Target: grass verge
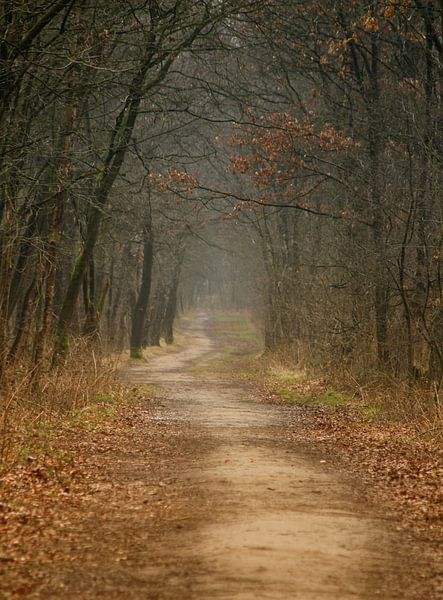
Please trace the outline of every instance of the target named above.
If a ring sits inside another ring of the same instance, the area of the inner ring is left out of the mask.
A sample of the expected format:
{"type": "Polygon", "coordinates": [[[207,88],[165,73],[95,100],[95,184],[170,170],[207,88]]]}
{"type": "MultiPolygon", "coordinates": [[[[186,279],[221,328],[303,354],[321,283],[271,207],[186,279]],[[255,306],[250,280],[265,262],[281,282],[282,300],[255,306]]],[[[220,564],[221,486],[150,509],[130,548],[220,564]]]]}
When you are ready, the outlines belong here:
{"type": "Polygon", "coordinates": [[[122,404],[134,401],[135,392],[124,386],[119,380],[118,372],[120,364],[115,360],[98,356],[92,348],[79,343],[68,357],[65,364],[37,375],[24,364],[12,366],[3,378],[4,383],[0,400],[0,475],[17,465],[51,456],[53,452],[53,440],[63,430],[80,428],[91,431],[100,426],[102,422],[109,419],[122,404]]]}
{"type": "MultiPolygon", "coordinates": [[[[203,377],[244,378],[248,378],[254,364],[255,359],[259,356],[261,349],[261,343],[260,334],[247,312],[226,313],[221,311],[213,311],[207,327],[211,338],[216,340],[217,346],[216,351],[197,359],[190,364],[187,370],[194,375],[203,377]]],[[[179,327],[186,327],[187,318],[178,322],[179,327]]]]}

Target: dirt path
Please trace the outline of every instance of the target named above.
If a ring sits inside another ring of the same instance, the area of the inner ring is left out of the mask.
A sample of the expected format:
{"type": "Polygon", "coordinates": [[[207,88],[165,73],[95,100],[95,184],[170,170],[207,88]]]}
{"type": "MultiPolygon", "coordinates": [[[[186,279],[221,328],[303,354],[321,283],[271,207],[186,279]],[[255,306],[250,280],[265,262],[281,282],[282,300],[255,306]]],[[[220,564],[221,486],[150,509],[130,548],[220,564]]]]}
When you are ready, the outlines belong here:
{"type": "Polygon", "coordinates": [[[198,378],[185,370],[195,361],[209,358],[217,349],[206,334],[206,317],[200,316],[188,333],[193,345],[178,354],[160,357],[148,366],[133,366],[128,376],[132,383],[153,383],[161,385],[165,396],[161,406],[151,418],[161,423],[182,422],[194,432],[195,458],[179,476],[199,490],[198,501],[205,509],[195,526],[178,535],[181,560],[196,561],[197,567],[186,575],[186,592],[177,592],[177,598],[293,599],[307,600],[372,598],[377,597],[389,599],[411,597],[400,580],[407,570],[406,549],[400,550],[401,542],[392,535],[383,521],[373,517],[357,499],[355,490],[329,470],[327,459],[308,455],[305,447],[297,449],[286,440],[287,423],[294,419],[294,410],[255,403],[248,399],[247,390],[229,381],[198,378]],[[206,441],[199,450],[199,440],[206,441]]]}
{"type": "Polygon", "coordinates": [[[58,453],[76,457],[76,463],[57,475],[55,485],[45,466],[20,471],[0,513],[0,531],[3,522],[6,544],[0,543],[0,599],[59,600],[209,600],[213,599],[314,600],[382,599],[429,600],[438,596],[430,595],[423,566],[426,555],[412,545],[387,517],[377,517],[362,499],[362,493],[354,483],[337,473],[329,456],[320,454],[312,443],[294,442],[293,435],[304,417],[300,409],[261,403],[251,399],[253,389],[231,380],[203,375],[220,353],[219,340],[209,337],[206,317],[202,315],[186,329],[187,345],[179,352],[162,354],[147,363],[128,367],[126,377],[136,390],[143,390],[143,384],[154,384],[160,391],[156,401],[143,400],[133,408],[124,407],[118,419],[90,432],[74,429],[62,432],[55,446],[58,453]]]}

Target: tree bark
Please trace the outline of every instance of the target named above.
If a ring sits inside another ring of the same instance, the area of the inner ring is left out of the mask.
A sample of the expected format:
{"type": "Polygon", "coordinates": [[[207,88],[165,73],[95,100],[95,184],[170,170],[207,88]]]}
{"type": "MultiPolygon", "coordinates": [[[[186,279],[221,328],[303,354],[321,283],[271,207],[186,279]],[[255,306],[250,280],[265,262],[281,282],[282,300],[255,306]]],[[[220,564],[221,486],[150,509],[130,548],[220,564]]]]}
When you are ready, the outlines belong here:
{"type": "Polygon", "coordinates": [[[381,166],[381,161],[383,146],[383,137],[382,108],[380,104],[380,91],[379,74],[380,46],[379,34],[376,32],[371,34],[371,61],[369,71],[369,86],[367,102],[369,150],[370,200],[372,204],[373,218],[373,244],[375,261],[374,266],[375,273],[374,284],[375,292],[374,296],[375,322],[378,364],[380,369],[385,369],[389,360],[388,333],[388,310],[389,292],[386,274],[386,233],[384,223],[384,217],[383,198],[381,186],[382,171],[381,166]]]}
{"type": "Polygon", "coordinates": [[[167,294],[163,284],[160,284],[156,291],[153,303],[149,313],[149,318],[147,332],[147,346],[160,346],[160,341],[165,310],[167,294]]]}
{"type": "Polygon", "coordinates": [[[130,356],[135,359],[142,358],[142,350],[143,336],[147,310],[150,296],[152,276],[153,256],[153,241],[151,224],[150,222],[144,227],[143,238],[144,236],[143,255],[143,260],[142,279],[137,299],[132,316],[132,321],[130,343],[130,356]]]}
{"type": "Polygon", "coordinates": [[[172,344],[174,340],[174,322],[177,310],[177,295],[184,255],[184,248],[180,250],[177,264],[174,270],[172,281],[169,288],[163,319],[162,330],[166,344],[172,344]]]}

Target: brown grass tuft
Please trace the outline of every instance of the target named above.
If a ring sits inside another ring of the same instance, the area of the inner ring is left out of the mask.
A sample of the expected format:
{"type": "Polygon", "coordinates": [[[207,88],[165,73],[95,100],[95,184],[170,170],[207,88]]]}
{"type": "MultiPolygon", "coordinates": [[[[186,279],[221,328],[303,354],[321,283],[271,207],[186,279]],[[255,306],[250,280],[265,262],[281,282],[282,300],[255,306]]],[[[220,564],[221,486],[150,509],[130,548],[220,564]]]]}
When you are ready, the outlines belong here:
{"type": "Polygon", "coordinates": [[[122,386],[117,377],[118,361],[103,357],[86,340],[76,340],[72,345],[71,349],[64,363],[52,369],[32,366],[25,363],[17,363],[6,368],[2,380],[2,387],[0,391],[0,471],[4,471],[36,450],[36,446],[50,438],[51,432],[56,426],[65,425],[80,411],[93,404],[118,402],[122,395],[122,386]]]}

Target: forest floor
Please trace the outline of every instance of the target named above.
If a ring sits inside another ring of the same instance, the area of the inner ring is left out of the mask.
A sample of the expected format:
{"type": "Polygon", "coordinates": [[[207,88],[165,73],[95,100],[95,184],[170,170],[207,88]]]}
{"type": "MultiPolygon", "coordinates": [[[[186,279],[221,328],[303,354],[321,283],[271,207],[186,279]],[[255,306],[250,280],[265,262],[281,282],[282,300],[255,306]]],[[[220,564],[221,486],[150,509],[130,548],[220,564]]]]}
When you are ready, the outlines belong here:
{"type": "Polygon", "coordinates": [[[214,321],[204,314],[182,323],[182,341],[172,350],[155,351],[147,360],[130,363],[123,375],[131,389],[132,402],[117,408],[103,406],[103,418],[90,423],[80,421],[53,433],[44,454],[32,456],[2,477],[0,491],[0,597],[46,599],[251,599],[289,600],[408,599],[438,600],[442,595],[441,502],[441,448],[431,442],[414,438],[406,425],[373,422],[360,412],[336,402],[312,402],[312,388],[307,402],[288,402],[275,381],[261,379],[248,366],[255,349],[250,332],[233,321],[214,321]]]}

